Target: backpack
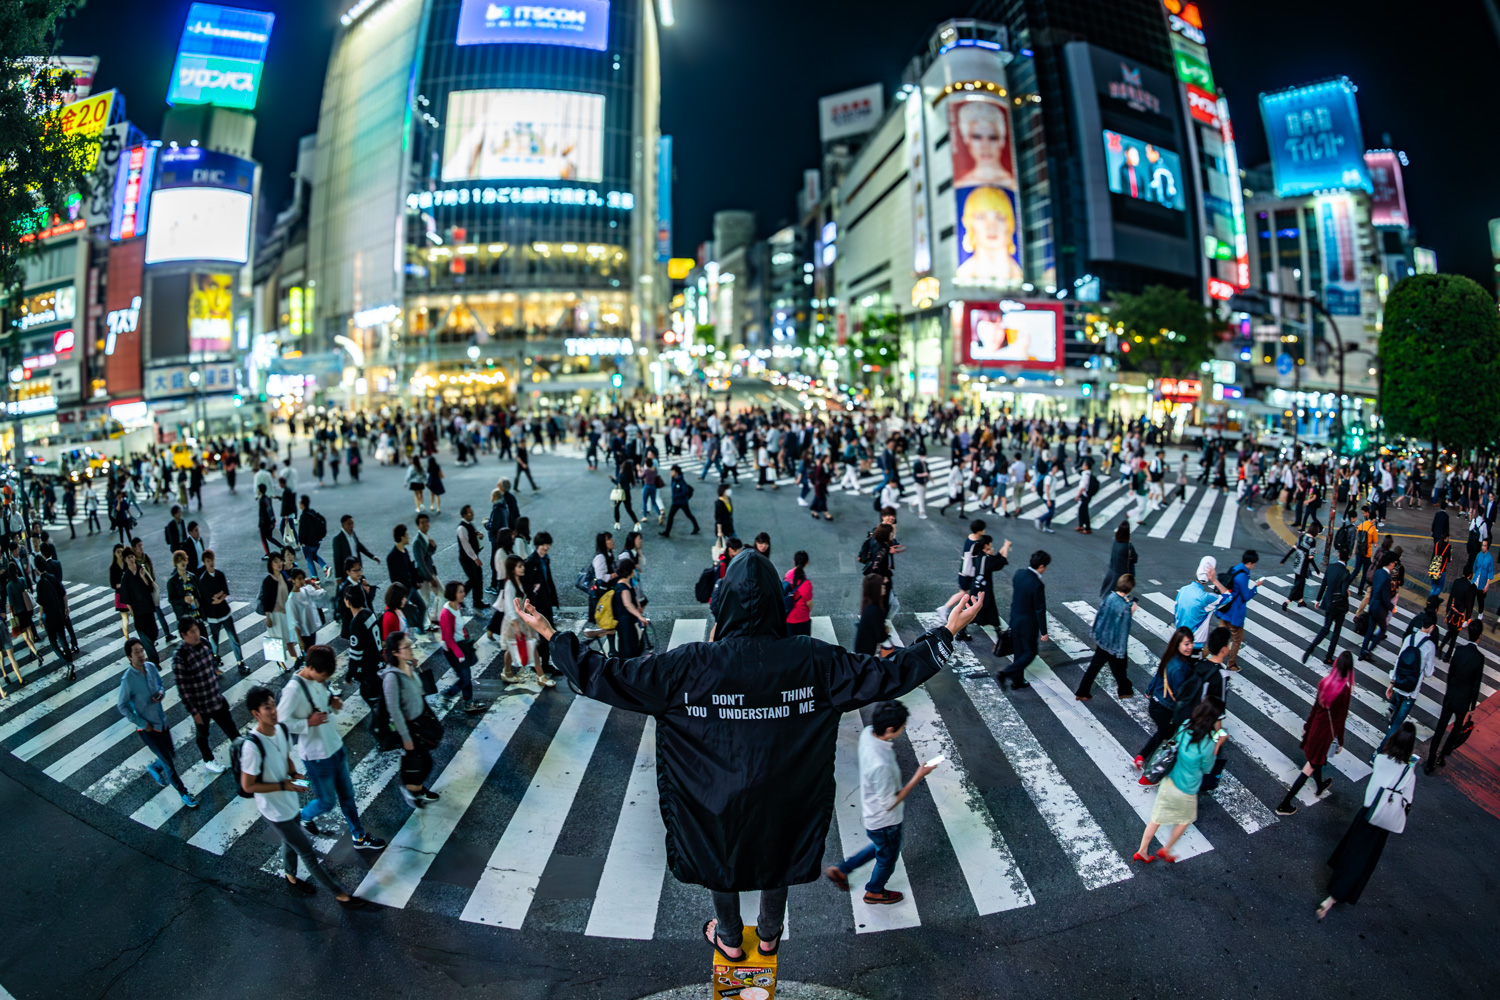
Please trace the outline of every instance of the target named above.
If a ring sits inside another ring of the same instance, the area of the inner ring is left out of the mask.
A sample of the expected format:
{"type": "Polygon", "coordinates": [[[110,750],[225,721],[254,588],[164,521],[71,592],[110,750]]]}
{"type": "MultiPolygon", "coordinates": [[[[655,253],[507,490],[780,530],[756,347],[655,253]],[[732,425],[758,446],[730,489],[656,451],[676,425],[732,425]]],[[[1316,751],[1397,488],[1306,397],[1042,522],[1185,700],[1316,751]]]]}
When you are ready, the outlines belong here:
{"type": "Polygon", "coordinates": [[[402,749],[401,737],[393,725],[389,711],[384,698],[373,699],[370,712],[368,726],[372,737],[379,751],[390,751],[402,749]]]}
{"type": "Polygon", "coordinates": [[[711,565],[702,571],[694,587],[694,597],[700,603],[707,603],[711,600],[717,579],[715,567],[711,565]]]}
{"type": "Polygon", "coordinates": [[[795,606],[797,598],[796,593],[797,586],[788,580],[783,580],[782,585],[782,593],[785,613],[789,615],[795,606]]]}
{"type": "Polygon", "coordinates": [[[1342,553],[1347,553],[1351,551],[1354,540],[1354,527],[1346,521],[1335,533],[1334,544],[1335,549],[1342,553]]]}
{"type": "Polygon", "coordinates": [[[1100,480],[1098,475],[1091,472],[1089,484],[1086,492],[1086,496],[1091,499],[1099,492],[1100,486],[1100,480]]]}
{"type": "Polygon", "coordinates": [[[1421,635],[1410,645],[1403,646],[1398,655],[1392,675],[1392,686],[1403,691],[1415,691],[1420,682],[1422,674],[1422,658],[1420,648],[1423,642],[1430,641],[1430,636],[1421,635]]]}
{"type": "Polygon", "coordinates": [[[594,605],[594,618],[597,628],[605,630],[615,630],[618,625],[614,612],[614,589],[608,589],[599,595],[594,605]]]}
{"type": "Polygon", "coordinates": [[[873,532],[865,538],[856,560],[867,567],[872,563],[876,555],[878,546],[873,537],[873,532]]]}
{"type": "MultiPolygon", "coordinates": [[[[261,769],[256,775],[257,782],[263,778],[265,766],[265,749],[259,734],[252,727],[243,731],[233,743],[231,753],[236,779],[235,784],[236,794],[241,798],[253,798],[255,794],[244,790],[242,781],[238,779],[244,747],[247,741],[253,740],[261,756],[261,769]]],[[[290,735],[285,724],[278,722],[277,726],[287,738],[290,746],[290,735]]]]}

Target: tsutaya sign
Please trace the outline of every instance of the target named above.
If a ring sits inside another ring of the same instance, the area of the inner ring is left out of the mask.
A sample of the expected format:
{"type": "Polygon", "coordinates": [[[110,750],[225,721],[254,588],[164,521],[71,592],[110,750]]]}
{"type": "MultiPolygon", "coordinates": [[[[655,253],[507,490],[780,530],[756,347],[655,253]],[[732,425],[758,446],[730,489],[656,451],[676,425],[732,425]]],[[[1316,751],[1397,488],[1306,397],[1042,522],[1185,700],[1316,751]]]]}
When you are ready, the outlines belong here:
{"type": "Polygon", "coordinates": [[[606,338],[568,338],[564,341],[567,354],[571,356],[622,356],[634,354],[634,344],[630,338],[606,338]]]}

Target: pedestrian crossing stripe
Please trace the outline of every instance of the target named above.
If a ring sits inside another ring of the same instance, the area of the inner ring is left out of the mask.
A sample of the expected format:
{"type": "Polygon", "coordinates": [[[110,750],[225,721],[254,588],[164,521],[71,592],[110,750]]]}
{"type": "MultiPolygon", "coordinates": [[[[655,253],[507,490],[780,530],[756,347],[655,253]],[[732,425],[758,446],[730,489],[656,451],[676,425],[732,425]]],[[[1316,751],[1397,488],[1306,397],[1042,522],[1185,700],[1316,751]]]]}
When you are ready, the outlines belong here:
{"type": "MultiPolygon", "coordinates": [[[[1143,593],[1127,658],[1140,696],[1078,702],[1063,672],[1078,677],[1094,608],[1085,601],[1066,602],[1047,623],[1052,642],[1027,671],[1034,694],[1005,694],[967,644],[957,644],[950,670],[903,698],[910,712],[903,754],[921,761],[943,752],[948,759],[908,800],[909,845],[940,839],[944,851],[906,851],[890,884],[907,895],[902,905],[873,907],[822,888],[799,891],[797,924],[875,933],[931,923],[956,910],[980,916],[1040,906],[1031,885],[1060,858],[1082,891],[1101,890],[1133,878],[1127,859],[1155,792],[1136,783],[1134,737],[1154,730],[1142,695],[1159,647],[1171,633],[1171,595],[1143,593]],[[980,761],[1010,769],[1030,809],[998,811],[973,774],[980,761]],[[935,889],[955,867],[968,893],[935,889]],[[1030,816],[1051,834],[1042,844],[1025,834],[1030,816]],[[977,718],[981,725],[954,731],[954,712],[977,718]]],[[[358,807],[397,824],[389,847],[366,868],[347,860],[329,864],[361,894],[384,905],[450,912],[472,922],[522,930],[537,925],[538,890],[575,814],[602,820],[603,867],[591,901],[566,927],[589,936],[634,939],[691,937],[697,919],[681,911],[682,893],[668,875],[656,789],[656,726],[628,727],[623,788],[588,789],[583,776],[600,761],[606,739],[618,741],[607,706],[559,691],[506,693],[472,723],[453,726],[429,786],[443,794],[439,801],[413,812],[398,797],[399,753],[379,753],[360,725],[368,708],[352,693],[335,720],[348,748],[358,807]],[[458,897],[422,891],[434,862],[457,839],[486,829],[475,800],[523,732],[531,745],[543,736],[540,760],[524,766],[525,789],[481,868],[458,897]],[[533,707],[541,697],[558,699],[555,725],[533,707]]],[[[64,683],[59,667],[29,663],[29,683],[0,704],[0,745],[54,779],[142,824],[279,875],[279,853],[252,836],[260,814],[198,762],[179,771],[205,808],[186,811],[173,791],[157,789],[144,773],[153,756],[97,706],[102,695],[113,701],[120,657],[112,595],[104,588],[72,588],[76,621],[91,651],[78,658],[79,679],[64,683]]],[[[1178,846],[1183,858],[1223,848],[1278,822],[1266,804],[1279,798],[1301,764],[1297,745],[1324,666],[1300,664],[1301,651],[1322,616],[1309,609],[1275,607],[1282,580],[1273,577],[1249,607],[1241,671],[1229,680],[1231,746],[1239,752],[1211,797],[1233,824],[1209,807],[1178,846]]],[[[1385,733],[1383,690],[1408,611],[1400,609],[1375,663],[1362,665],[1347,728],[1350,752],[1332,758],[1339,782],[1361,783],[1370,771],[1362,760],[1385,733]]],[[[840,722],[835,762],[836,822],[826,850],[831,861],[865,845],[858,801],[857,713],[840,722]]],[[[248,662],[244,677],[226,677],[226,696],[238,702],[250,685],[275,680],[281,668],[263,660],[263,616],[234,610],[248,662]]],[[[175,747],[187,751],[194,728],[179,700],[169,701],[168,727],[175,747]]],[[[703,639],[705,619],[676,619],[671,646],[703,639]]],[[[498,668],[498,652],[483,639],[476,677],[498,668]]],[[[1437,704],[1425,695],[1414,710],[1429,735],[1437,704]]],[[[826,641],[836,640],[833,618],[817,616],[811,632],[826,641]]],[[[343,837],[318,837],[318,851],[334,851],[343,837]]],[[[169,698],[179,697],[167,662],[162,668],[169,698]]],[[[757,894],[745,893],[741,903],[753,918],[757,894]]],[[[1298,799],[1309,806],[1320,800],[1305,786],[1298,799]]],[[[455,702],[439,699],[437,713],[449,717],[455,702]]],[[[221,760],[229,741],[221,737],[212,750],[221,760]]],[[[937,615],[921,614],[920,626],[938,624],[937,615]]],[[[1446,670],[1428,682],[1438,691],[1446,670]]]]}

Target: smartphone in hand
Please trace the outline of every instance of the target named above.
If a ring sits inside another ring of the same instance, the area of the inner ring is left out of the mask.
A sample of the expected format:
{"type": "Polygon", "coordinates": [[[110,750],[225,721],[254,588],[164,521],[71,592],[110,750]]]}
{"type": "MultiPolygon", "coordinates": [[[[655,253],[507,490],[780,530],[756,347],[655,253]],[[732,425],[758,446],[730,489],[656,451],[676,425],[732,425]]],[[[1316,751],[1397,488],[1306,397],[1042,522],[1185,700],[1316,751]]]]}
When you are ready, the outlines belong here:
{"type": "Polygon", "coordinates": [[[946,758],[944,754],[941,754],[926,762],[924,766],[929,767],[935,767],[944,762],[946,758]]]}

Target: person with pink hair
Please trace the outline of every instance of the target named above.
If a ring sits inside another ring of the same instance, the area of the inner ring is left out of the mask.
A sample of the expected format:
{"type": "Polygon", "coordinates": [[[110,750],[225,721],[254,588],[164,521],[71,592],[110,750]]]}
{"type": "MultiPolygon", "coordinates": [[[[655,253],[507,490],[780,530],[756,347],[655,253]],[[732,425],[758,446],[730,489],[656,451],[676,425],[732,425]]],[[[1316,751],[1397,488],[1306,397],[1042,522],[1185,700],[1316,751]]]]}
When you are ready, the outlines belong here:
{"type": "Polygon", "coordinates": [[[1294,798],[1310,776],[1314,779],[1317,795],[1325,795],[1333,780],[1322,778],[1322,769],[1331,755],[1339,753],[1345,740],[1345,728],[1353,687],[1353,656],[1347,649],[1339,653],[1328,673],[1319,683],[1316,697],[1305,725],[1301,746],[1306,762],[1275,812],[1280,816],[1293,816],[1297,810],[1294,798]]]}

